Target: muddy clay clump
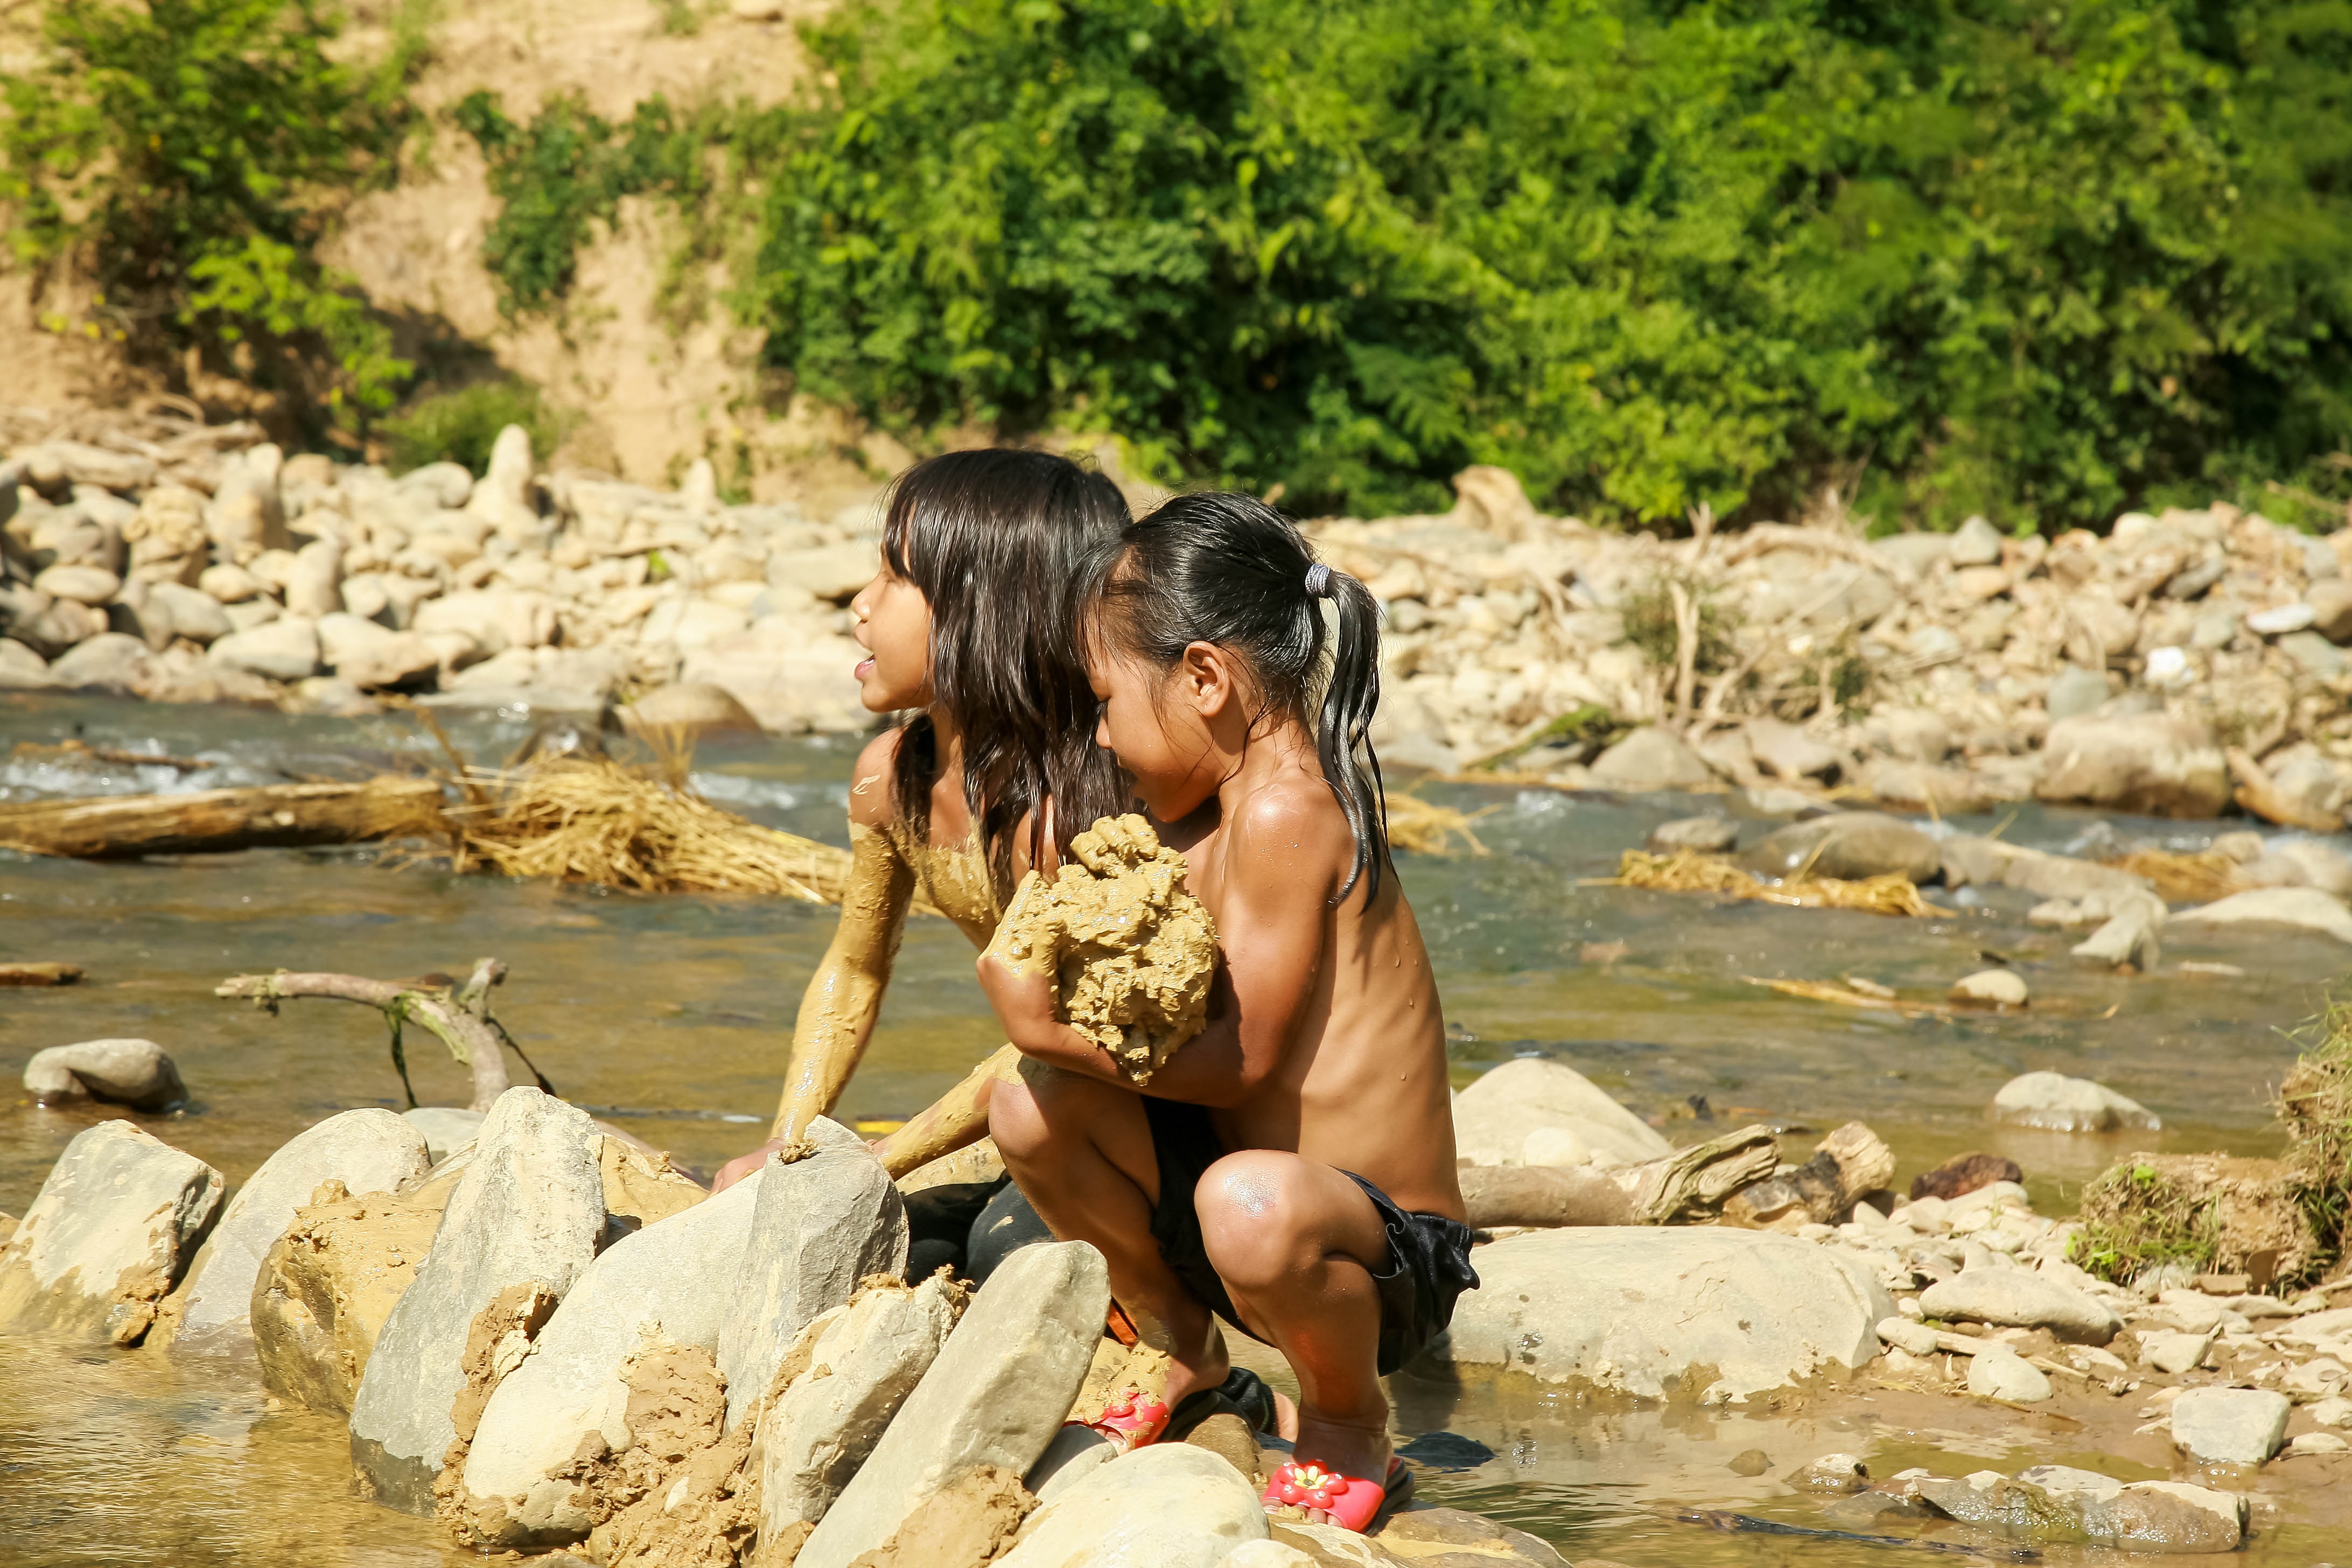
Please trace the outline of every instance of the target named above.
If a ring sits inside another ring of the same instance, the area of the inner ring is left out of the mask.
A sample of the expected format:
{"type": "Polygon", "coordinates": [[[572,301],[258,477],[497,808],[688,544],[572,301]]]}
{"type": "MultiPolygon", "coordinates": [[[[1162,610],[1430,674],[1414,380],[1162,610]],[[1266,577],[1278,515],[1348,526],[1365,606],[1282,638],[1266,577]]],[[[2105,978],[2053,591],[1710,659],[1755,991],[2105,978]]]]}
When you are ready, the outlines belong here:
{"type": "Polygon", "coordinates": [[[2290,1284],[2305,1281],[2324,1263],[2325,1256],[2283,1161],[2210,1154],[2160,1154],[2139,1152],[2116,1164],[2084,1188],[2082,1200],[2083,1234],[2076,1244],[2075,1261],[2095,1276],[2129,1283],[2149,1269],[2168,1264],[2181,1264],[2192,1274],[2248,1273],[2290,1284]]]}
{"type": "Polygon", "coordinates": [[[1143,816],[1104,817],[1072,840],[1073,863],[1064,865],[1051,883],[1034,872],[1024,880],[1006,917],[996,950],[1023,967],[1052,966],[1063,1018],[1106,1050],[1131,1082],[1145,1083],[1171,1054],[1202,1029],[1215,959],[1215,931],[1206,910],[1187,890],[1183,856],[1161,846],[1143,816]]]}
{"type": "Polygon", "coordinates": [[[264,1386],[276,1396],[322,1413],[348,1415],[365,1366],[383,1326],[428,1253],[456,1180],[449,1176],[404,1194],[374,1194],[352,1199],[340,1180],[324,1183],[266,1256],[257,1278],[249,1315],[264,1386]]]}

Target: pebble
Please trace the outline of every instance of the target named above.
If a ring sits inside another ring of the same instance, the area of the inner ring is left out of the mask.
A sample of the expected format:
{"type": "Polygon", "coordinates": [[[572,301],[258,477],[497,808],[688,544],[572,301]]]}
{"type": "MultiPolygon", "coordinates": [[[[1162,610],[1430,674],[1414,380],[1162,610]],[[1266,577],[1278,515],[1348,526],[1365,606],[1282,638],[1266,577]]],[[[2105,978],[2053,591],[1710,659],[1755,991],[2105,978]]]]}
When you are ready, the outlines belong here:
{"type": "Polygon", "coordinates": [[[1964,977],[1950,988],[1949,996],[1954,1002],[1980,1004],[2004,1007],[2019,1007],[2026,1005],[2029,998],[2028,987],[2021,976],[2009,969],[1990,969],[1964,977]]]}
{"type": "Polygon", "coordinates": [[[1821,1457],[1801,1468],[1789,1478],[1789,1484],[1801,1490],[1851,1492],[1862,1489],[1868,1484],[1869,1473],[1866,1465],[1855,1455],[1840,1452],[1821,1457]]]}
{"type": "Polygon", "coordinates": [[[2285,1452],[2290,1456],[2302,1457],[2331,1455],[2352,1451],[2352,1441],[2329,1432],[2309,1432],[2298,1436],[2286,1445],[2285,1452]]]}
{"type": "Polygon", "coordinates": [[[1715,816],[1698,816],[1671,820],[1652,830],[1645,843],[1654,853],[1684,848],[1705,853],[1717,853],[1731,849],[1738,837],[1738,825],[1729,818],[1715,816]]]}
{"type": "Polygon", "coordinates": [[[1937,1331],[1899,1315],[1880,1320],[1875,1330],[1881,1340],[1915,1356],[1929,1356],[1937,1350],[1937,1331]]]}
{"type": "Polygon", "coordinates": [[[2006,1347],[1982,1351],[1970,1359],[1967,1378],[1968,1392],[1978,1396],[2016,1403],[2036,1403],[2052,1398],[2054,1390],[2047,1375],[2006,1347]]]}
{"type": "Polygon", "coordinates": [[[1759,1448],[1750,1448],[1741,1452],[1731,1460],[1727,1468],[1736,1474],[1750,1478],[1761,1475],[1771,1467],[1771,1462],[1765,1451],[1759,1448]]]}
{"type": "Polygon", "coordinates": [[[2210,1332],[2158,1331],[2142,1332],[2140,1339],[2140,1355],[2144,1363],[2160,1373],[2178,1375],[2201,1363],[2215,1336],[2210,1332]]]}

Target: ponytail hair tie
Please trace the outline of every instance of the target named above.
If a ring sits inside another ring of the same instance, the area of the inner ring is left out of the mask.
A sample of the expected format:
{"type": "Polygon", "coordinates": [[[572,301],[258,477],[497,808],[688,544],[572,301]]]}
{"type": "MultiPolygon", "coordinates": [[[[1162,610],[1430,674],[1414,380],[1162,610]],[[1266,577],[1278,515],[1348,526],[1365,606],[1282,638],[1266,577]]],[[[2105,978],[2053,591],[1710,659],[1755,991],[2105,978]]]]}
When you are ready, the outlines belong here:
{"type": "Polygon", "coordinates": [[[1310,599],[1331,596],[1332,569],[1326,563],[1318,562],[1310,566],[1305,577],[1305,589],[1310,599]]]}

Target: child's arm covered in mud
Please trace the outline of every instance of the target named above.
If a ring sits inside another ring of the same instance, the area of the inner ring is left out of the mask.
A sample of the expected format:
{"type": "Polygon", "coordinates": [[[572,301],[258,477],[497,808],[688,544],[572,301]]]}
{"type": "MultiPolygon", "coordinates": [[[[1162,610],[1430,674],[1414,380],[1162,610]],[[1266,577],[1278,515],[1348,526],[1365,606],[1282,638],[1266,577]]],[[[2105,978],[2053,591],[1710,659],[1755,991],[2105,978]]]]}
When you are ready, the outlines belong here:
{"type": "MultiPolygon", "coordinates": [[[[1333,868],[1348,849],[1345,822],[1335,815],[1303,812],[1280,800],[1261,800],[1225,830],[1224,874],[1213,911],[1219,934],[1219,965],[1206,1026],[1154,1072],[1145,1091],[1156,1097],[1221,1108],[1246,1101],[1275,1074],[1314,997],[1321,975],[1333,868]]],[[[1132,1088],[1108,1053],[1057,1016],[1054,962],[1013,962],[999,942],[981,956],[979,978],[1012,1042],[1025,1056],[1077,1074],[1132,1088]]]]}

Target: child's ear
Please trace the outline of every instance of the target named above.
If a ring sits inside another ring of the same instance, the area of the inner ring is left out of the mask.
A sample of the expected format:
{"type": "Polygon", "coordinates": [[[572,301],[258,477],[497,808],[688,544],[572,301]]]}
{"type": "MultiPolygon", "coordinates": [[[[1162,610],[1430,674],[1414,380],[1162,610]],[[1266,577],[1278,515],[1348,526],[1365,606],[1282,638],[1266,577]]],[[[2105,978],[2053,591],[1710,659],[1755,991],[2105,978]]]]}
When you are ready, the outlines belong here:
{"type": "Polygon", "coordinates": [[[1186,647],[1179,667],[1178,678],[1185,700],[1203,720],[1218,717],[1235,697],[1234,679],[1237,673],[1224,651],[1214,644],[1196,640],[1186,647]]]}

